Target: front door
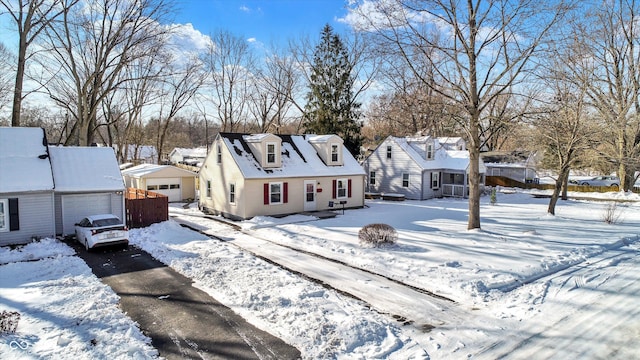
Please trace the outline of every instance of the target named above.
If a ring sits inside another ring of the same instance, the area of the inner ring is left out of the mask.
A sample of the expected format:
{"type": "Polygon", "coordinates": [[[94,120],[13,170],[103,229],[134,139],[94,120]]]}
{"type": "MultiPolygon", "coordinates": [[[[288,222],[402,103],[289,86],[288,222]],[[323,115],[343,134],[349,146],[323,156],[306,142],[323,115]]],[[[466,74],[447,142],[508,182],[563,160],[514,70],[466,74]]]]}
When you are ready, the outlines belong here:
{"type": "Polygon", "coordinates": [[[304,180],[304,211],[314,211],[317,209],[316,204],[316,180],[304,180]]]}

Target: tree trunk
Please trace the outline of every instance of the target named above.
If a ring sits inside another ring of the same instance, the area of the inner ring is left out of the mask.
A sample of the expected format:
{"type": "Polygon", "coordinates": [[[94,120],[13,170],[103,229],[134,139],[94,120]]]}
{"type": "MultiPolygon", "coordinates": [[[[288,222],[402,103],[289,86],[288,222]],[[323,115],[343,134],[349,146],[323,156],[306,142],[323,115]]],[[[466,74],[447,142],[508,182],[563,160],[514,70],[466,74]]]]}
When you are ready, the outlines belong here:
{"type": "Polygon", "coordinates": [[[11,126],[15,127],[19,127],[21,124],[21,105],[22,101],[23,81],[25,68],[26,58],[26,38],[27,34],[22,32],[21,31],[19,42],[19,50],[17,68],[15,86],[14,91],[11,126]]]}
{"type": "Polygon", "coordinates": [[[566,201],[568,198],[567,191],[568,193],[568,184],[569,170],[566,170],[562,178],[562,190],[561,199],[566,201]]]}

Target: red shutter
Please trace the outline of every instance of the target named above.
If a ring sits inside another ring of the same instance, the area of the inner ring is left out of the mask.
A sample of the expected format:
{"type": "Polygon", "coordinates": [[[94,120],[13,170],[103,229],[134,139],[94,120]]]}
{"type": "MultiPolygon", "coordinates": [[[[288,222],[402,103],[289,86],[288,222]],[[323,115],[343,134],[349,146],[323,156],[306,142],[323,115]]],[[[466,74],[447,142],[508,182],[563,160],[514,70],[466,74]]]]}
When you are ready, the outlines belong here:
{"type": "Polygon", "coordinates": [[[352,196],[352,179],[348,179],[348,190],[347,188],[348,193],[348,197],[351,198],[352,196]]]}
{"type": "Polygon", "coordinates": [[[333,199],[337,198],[337,180],[333,180],[332,184],[332,197],[333,199]]]}
{"type": "Polygon", "coordinates": [[[285,182],[283,184],[283,203],[288,203],[288,184],[289,183],[285,182]]]}
{"type": "Polygon", "coordinates": [[[264,204],[267,205],[270,203],[269,189],[269,185],[268,183],[264,183],[263,190],[264,188],[264,204]]]}

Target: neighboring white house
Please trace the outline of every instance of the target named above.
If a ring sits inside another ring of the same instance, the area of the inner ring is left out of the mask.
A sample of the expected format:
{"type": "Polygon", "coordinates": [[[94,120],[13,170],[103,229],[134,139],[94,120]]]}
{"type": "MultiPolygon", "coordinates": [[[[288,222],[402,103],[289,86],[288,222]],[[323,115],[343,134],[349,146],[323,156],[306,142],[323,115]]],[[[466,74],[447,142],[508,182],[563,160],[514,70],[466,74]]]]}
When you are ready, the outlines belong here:
{"type": "Polygon", "coordinates": [[[0,127],[0,245],[24,244],[35,238],[50,237],[74,234],[74,224],[86,216],[101,213],[111,213],[125,219],[124,196],[124,184],[113,149],[108,147],[58,147],[48,146],[44,130],[40,128],[8,127],[0,127]]]}
{"type": "Polygon", "coordinates": [[[219,133],[199,173],[200,188],[199,207],[204,212],[218,214],[234,219],[246,219],[261,215],[283,215],[310,211],[364,207],[364,170],[344,146],[341,138],[335,135],[288,135],[219,133]]]}
{"type": "Polygon", "coordinates": [[[118,216],[121,220],[126,221],[126,214],[124,198],[125,187],[113,149],[109,147],[49,147],[53,176],[55,183],[54,189],[56,210],[55,212],[56,234],[67,235],[73,234],[75,224],[87,216],[108,213],[118,216]]]}
{"type": "Polygon", "coordinates": [[[538,178],[536,171],[536,165],[537,161],[535,152],[523,151],[514,151],[510,152],[504,151],[495,151],[489,152],[481,153],[481,158],[484,162],[487,169],[486,176],[502,176],[524,183],[536,182],[538,178]]]}
{"type": "MultiPolygon", "coordinates": [[[[367,174],[366,191],[372,193],[383,193],[402,194],[408,199],[421,200],[445,196],[462,197],[468,197],[468,180],[469,154],[462,138],[436,138],[428,136],[412,137],[395,137],[389,136],[365,159],[363,166],[367,174]]],[[[484,164],[480,160],[480,173],[484,175],[485,169],[484,164]]],[[[481,185],[485,184],[483,175],[481,185]]]]}
{"type": "Polygon", "coordinates": [[[207,147],[190,148],[175,148],[170,152],[169,157],[169,161],[173,164],[183,164],[200,167],[207,155],[207,147]]]}
{"type": "Polygon", "coordinates": [[[196,198],[196,186],[197,173],[168,165],[142,164],[122,170],[122,174],[127,187],[135,188],[159,193],[167,196],[169,202],[178,202],[183,200],[196,198]]]}
{"type": "Polygon", "coordinates": [[[33,238],[51,237],[55,236],[54,209],[54,182],[52,174],[46,137],[44,130],[40,128],[0,127],[0,246],[29,243],[33,238]]]}

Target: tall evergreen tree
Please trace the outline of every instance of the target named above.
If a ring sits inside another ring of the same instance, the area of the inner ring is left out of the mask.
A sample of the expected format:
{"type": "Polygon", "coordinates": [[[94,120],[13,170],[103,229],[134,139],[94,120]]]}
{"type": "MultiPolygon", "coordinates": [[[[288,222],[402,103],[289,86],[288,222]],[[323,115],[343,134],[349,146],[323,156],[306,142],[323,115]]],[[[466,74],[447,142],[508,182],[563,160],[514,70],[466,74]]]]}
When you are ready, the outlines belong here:
{"type": "Polygon", "coordinates": [[[352,74],[353,65],[349,59],[347,50],[338,35],[334,34],[332,27],[328,24],[323,28],[320,43],[316,46],[310,78],[310,85],[303,122],[304,132],[319,134],[336,134],[342,138],[347,149],[355,156],[359,154],[362,141],[360,133],[361,127],[358,121],[361,115],[359,109],[361,104],[356,102],[352,91],[354,82],[352,74]]]}

